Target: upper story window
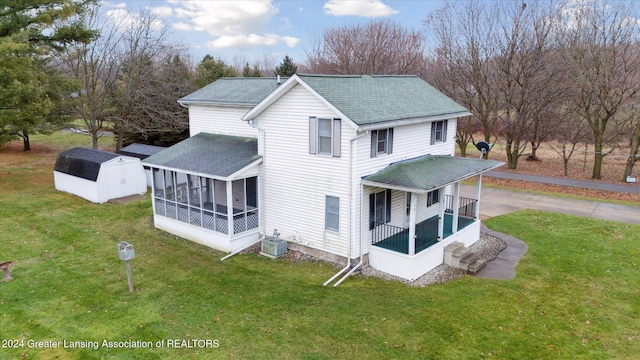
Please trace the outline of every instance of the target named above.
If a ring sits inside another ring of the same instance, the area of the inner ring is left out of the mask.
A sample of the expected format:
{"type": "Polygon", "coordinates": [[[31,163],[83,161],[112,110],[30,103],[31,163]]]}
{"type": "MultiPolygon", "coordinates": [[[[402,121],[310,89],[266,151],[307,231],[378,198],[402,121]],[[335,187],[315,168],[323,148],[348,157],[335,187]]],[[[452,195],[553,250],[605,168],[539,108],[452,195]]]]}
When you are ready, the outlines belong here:
{"type": "Polygon", "coordinates": [[[309,117],[309,154],[318,154],[339,157],[341,156],[341,119],[333,118],[325,118],[309,117]]]}
{"type": "Polygon", "coordinates": [[[388,129],[384,129],[374,130],[371,133],[371,157],[376,157],[383,154],[391,154],[393,146],[393,127],[388,129]]]}
{"type": "Polygon", "coordinates": [[[444,120],[442,121],[438,121],[432,122],[431,131],[431,145],[442,142],[446,142],[447,132],[447,126],[448,120],[444,120]]]}

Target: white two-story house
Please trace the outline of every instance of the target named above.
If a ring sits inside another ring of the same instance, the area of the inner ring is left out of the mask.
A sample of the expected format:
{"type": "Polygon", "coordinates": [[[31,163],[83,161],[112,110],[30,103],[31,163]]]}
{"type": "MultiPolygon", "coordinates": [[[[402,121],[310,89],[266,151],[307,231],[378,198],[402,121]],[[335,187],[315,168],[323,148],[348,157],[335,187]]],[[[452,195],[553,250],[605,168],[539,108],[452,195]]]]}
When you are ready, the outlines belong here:
{"type": "Polygon", "coordinates": [[[479,198],[482,173],[503,164],[494,161],[454,157],[457,118],[471,115],[468,111],[416,76],[373,76],[295,75],[283,81],[271,78],[229,78],[221,79],[179,100],[189,111],[191,137],[146,159],[145,164],[152,168],[154,182],[152,195],[155,227],[225,252],[234,252],[254,243],[263,236],[277,233],[298,249],[348,264],[344,270],[364,259],[377,269],[411,281],[442,263],[445,246],[455,241],[470,245],[477,241],[480,233],[479,198]],[[476,199],[460,197],[460,181],[478,176],[476,199]]]}

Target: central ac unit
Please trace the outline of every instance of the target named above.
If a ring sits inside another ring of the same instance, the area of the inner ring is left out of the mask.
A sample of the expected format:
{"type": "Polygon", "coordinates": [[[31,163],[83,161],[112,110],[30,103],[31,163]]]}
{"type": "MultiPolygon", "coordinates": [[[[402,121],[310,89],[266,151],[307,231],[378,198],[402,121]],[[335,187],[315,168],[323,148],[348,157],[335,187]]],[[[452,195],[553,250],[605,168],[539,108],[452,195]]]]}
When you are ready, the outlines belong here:
{"type": "Polygon", "coordinates": [[[287,241],[283,239],[277,238],[268,238],[261,241],[261,254],[270,257],[275,258],[279,257],[284,254],[287,250],[287,241]]]}

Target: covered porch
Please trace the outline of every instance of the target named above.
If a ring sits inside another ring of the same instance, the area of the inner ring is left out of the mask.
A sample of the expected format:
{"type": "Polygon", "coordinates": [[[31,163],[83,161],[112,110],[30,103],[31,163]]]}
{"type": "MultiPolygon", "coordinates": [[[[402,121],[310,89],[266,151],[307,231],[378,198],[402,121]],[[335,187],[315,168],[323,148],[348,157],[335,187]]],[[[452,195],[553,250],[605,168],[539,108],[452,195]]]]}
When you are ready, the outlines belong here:
{"type": "MultiPolygon", "coordinates": [[[[373,230],[372,245],[405,254],[409,254],[409,228],[403,228],[385,224],[378,224],[373,230]]],[[[416,224],[415,229],[415,252],[416,254],[438,243],[438,217],[437,215],[416,224]]],[[[453,215],[445,212],[443,224],[443,236],[445,239],[454,234],[453,223],[453,215]]],[[[475,221],[475,218],[462,217],[458,217],[458,230],[462,230],[475,221]]]]}
{"type": "Polygon", "coordinates": [[[444,262],[444,247],[456,240],[470,246],[480,238],[480,223],[479,216],[482,173],[503,164],[497,161],[426,155],[420,157],[391,164],[378,172],[363,178],[362,185],[379,188],[404,191],[407,195],[406,207],[407,219],[403,227],[391,225],[387,217],[370,225],[371,237],[371,245],[369,251],[369,264],[377,269],[409,280],[413,280],[444,262]],[[460,196],[460,182],[477,176],[475,198],[464,198],[460,196]],[[426,196],[435,208],[425,219],[425,212],[418,209],[418,196],[426,196]],[[444,194],[448,190],[452,194],[444,194]]]}

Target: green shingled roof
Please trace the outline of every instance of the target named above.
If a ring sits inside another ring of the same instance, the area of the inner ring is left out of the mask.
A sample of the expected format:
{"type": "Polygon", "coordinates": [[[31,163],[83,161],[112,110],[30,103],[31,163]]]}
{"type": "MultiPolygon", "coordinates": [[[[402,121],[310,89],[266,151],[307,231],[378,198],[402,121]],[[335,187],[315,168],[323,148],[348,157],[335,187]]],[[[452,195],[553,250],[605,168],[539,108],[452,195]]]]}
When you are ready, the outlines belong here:
{"type": "MultiPolygon", "coordinates": [[[[257,104],[279,86],[278,82],[276,78],[222,78],[178,100],[178,102],[185,104],[194,103],[231,104],[252,106],[257,104]]],[[[288,78],[283,78],[280,82],[284,82],[288,78]]]]}
{"type": "Polygon", "coordinates": [[[364,185],[398,189],[420,193],[424,193],[467,178],[477,175],[500,166],[505,163],[497,161],[455,157],[443,155],[427,155],[394,163],[377,172],[362,179],[364,185]]]}
{"type": "Polygon", "coordinates": [[[214,177],[225,178],[243,169],[261,159],[257,151],[257,139],[251,138],[205,133],[201,132],[145,159],[141,162],[154,168],[154,164],[159,167],[180,170],[184,172],[205,174],[214,177]]]}
{"type": "Polygon", "coordinates": [[[468,110],[439,91],[417,76],[379,75],[373,76],[368,75],[356,76],[322,75],[298,75],[300,79],[307,84],[341,112],[358,125],[365,125],[388,121],[411,119],[463,113],[468,114],[468,110]]]}

